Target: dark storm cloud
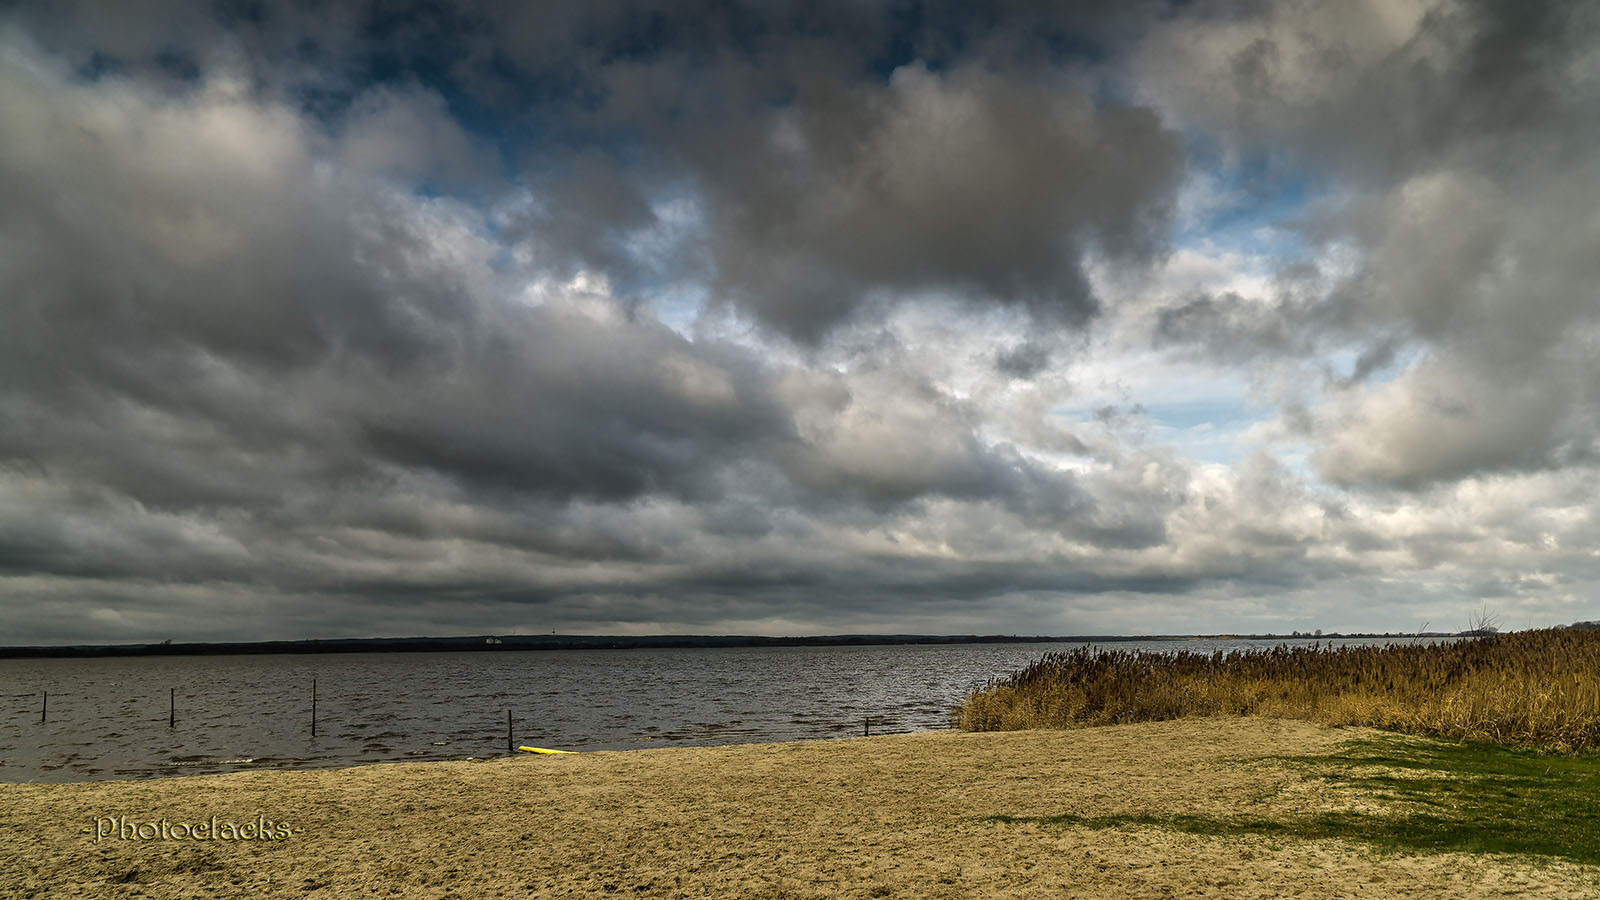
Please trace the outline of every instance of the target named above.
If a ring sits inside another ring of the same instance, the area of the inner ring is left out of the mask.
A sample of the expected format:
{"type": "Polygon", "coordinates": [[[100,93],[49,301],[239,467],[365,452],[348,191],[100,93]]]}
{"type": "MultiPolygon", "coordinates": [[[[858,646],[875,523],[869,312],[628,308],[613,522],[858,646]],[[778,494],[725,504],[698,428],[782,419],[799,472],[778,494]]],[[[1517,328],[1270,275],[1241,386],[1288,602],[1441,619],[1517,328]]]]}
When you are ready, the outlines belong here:
{"type": "Polygon", "coordinates": [[[539,311],[513,316],[493,339],[449,370],[433,373],[399,397],[354,414],[372,452],[404,465],[421,465],[474,485],[556,497],[625,500],[647,494],[714,495],[717,473],[733,456],[756,452],[761,442],[787,439],[788,419],[770,395],[768,376],[752,361],[728,355],[717,361],[657,323],[611,324],[539,311]]]}
{"type": "MultiPolygon", "coordinates": [[[[691,261],[709,269],[715,296],[787,335],[815,342],[860,309],[915,292],[957,293],[976,303],[1018,306],[1053,324],[1080,325],[1098,309],[1082,268],[1086,252],[1138,264],[1162,249],[1183,164],[1176,137],[1149,111],[1104,91],[1082,70],[1133,33],[1134,7],[1110,13],[1093,4],[976,10],[963,4],[422,4],[411,6],[343,4],[326,16],[294,3],[215,7],[175,2],[148,6],[140,21],[181,23],[168,33],[146,25],[112,31],[118,16],[91,2],[29,12],[24,18],[56,45],[112,71],[165,79],[161,60],[177,55],[241,66],[253,81],[371,139],[351,142],[356,154],[383,155],[426,133],[425,124],[375,109],[373,82],[440,96],[466,127],[518,162],[537,200],[519,227],[552,270],[600,269],[624,290],[682,277],[691,261]],[[659,223],[653,204],[683,195],[696,205],[695,225],[665,239],[677,245],[666,252],[639,247],[659,223]]],[[[451,174],[463,178],[473,155],[458,147],[451,174]]]]}
{"type": "Polygon", "coordinates": [[[1114,258],[1143,259],[1160,248],[1181,166],[1176,140],[1149,111],[1113,103],[1098,104],[1069,85],[1032,84],[967,67],[939,73],[915,64],[895,70],[887,84],[842,91],[801,91],[792,105],[765,116],[764,127],[739,134],[747,142],[728,145],[703,139],[687,148],[708,198],[707,216],[720,295],[791,335],[814,341],[878,293],[951,292],[978,302],[1020,306],[1051,324],[1077,325],[1093,315],[1098,305],[1082,271],[1082,256],[1090,246],[1114,258]]]}
{"type": "MultiPolygon", "coordinates": [[[[13,300],[0,341],[7,427],[0,434],[3,458],[37,477],[103,485],[154,509],[266,509],[295,495],[381,477],[385,464],[428,467],[470,486],[566,496],[633,497],[644,492],[686,492],[743,440],[783,433],[782,415],[761,397],[762,375],[752,363],[696,349],[659,325],[485,305],[470,256],[493,253],[449,217],[387,199],[383,190],[319,167],[314,136],[286,109],[213,92],[181,100],[153,100],[129,85],[93,87],[41,78],[12,59],[1,95],[14,130],[0,172],[7,202],[0,224],[6,239],[5,292],[13,300]]],[[[479,278],[493,275],[486,260],[476,260],[479,278]]]]}
{"type": "MultiPolygon", "coordinates": [[[[666,260],[676,269],[690,257],[711,274],[714,297],[795,338],[815,342],[861,309],[917,291],[954,292],[975,302],[1021,306],[1053,324],[1080,324],[1097,310],[1081,266],[1090,249],[1136,263],[1161,249],[1182,162],[1175,137],[1145,109],[1091,93],[1093,85],[1024,52],[1026,28],[1050,17],[986,25],[948,9],[911,6],[902,11],[825,4],[812,9],[727,6],[631,16],[596,13],[639,39],[578,40],[594,50],[575,68],[580,109],[553,128],[557,140],[578,133],[601,140],[566,158],[541,152],[526,157],[528,179],[552,197],[525,225],[541,246],[621,277],[623,286],[669,275],[635,245],[660,223],[650,204],[686,196],[696,204],[695,222],[672,238],[682,244],[666,260]]],[[[1069,30],[1089,43],[1108,17],[1067,13],[1032,39],[1069,30]]],[[[549,66],[552,56],[507,49],[525,67],[549,66]]]]}
{"type": "Polygon", "coordinates": [[[439,226],[358,183],[319,174],[303,127],[287,111],[214,96],[152,104],[127,86],[97,93],[84,86],[46,86],[15,68],[4,97],[14,125],[27,131],[0,171],[8,203],[0,221],[14,255],[4,277],[15,315],[0,340],[13,424],[0,441],[9,458],[97,479],[159,506],[244,501],[275,489],[252,476],[270,468],[279,477],[342,477],[386,458],[517,491],[623,498],[654,491],[679,492],[714,469],[717,455],[761,434],[782,437],[782,414],[761,396],[763,375],[755,365],[724,354],[719,362],[659,325],[594,319],[547,310],[489,308],[444,257],[439,226]],[[73,184],[72,203],[58,203],[62,184],[73,184]],[[283,461],[285,451],[314,456],[297,464],[283,461]],[[104,451],[119,436],[129,439],[117,454],[104,451]]]}

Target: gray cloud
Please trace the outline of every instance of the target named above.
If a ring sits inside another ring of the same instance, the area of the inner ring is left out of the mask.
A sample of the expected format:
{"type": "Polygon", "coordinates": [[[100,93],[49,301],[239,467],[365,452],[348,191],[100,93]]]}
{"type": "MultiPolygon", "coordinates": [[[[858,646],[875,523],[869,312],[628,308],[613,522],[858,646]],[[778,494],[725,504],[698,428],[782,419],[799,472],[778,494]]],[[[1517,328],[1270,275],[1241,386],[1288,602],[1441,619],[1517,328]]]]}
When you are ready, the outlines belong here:
{"type": "Polygon", "coordinates": [[[1037,343],[1028,342],[996,353],[994,363],[996,370],[1011,377],[1021,379],[1030,379],[1044,371],[1051,363],[1051,352],[1049,348],[1037,343]]]}
{"type": "Polygon", "coordinates": [[[1096,302],[1081,270],[1081,256],[1090,245],[1114,257],[1141,259],[1159,249],[1181,165],[1175,139],[1149,111],[1113,104],[1097,106],[1071,85],[1028,84],[969,68],[941,73],[910,65],[897,70],[885,86],[844,93],[801,92],[792,106],[772,113],[744,145],[690,148],[706,190],[719,293],[788,333],[813,340],[878,292],[952,291],[975,300],[1022,306],[1051,323],[1080,324],[1095,313],[1096,302]]]}
{"type": "Polygon", "coordinates": [[[1499,597],[1535,618],[1565,610],[1600,577],[1592,560],[1594,464],[1594,170],[1582,138],[1595,87],[1581,55],[1592,22],[1552,9],[1455,4],[1416,16],[1317,8],[1322,37],[1308,36],[1286,6],[1060,9],[1015,4],[996,14],[930,3],[908,19],[860,5],[717,5],[651,12],[632,4],[434,5],[419,10],[272,4],[255,11],[172,2],[123,18],[124,5],[62,4],[8,12],[0,39],[0,524],[0,632],[19,642],[513,630],[1040,631],[1303,627],[1386,627],[1440,615],[1454,599],[1499,597]],[[1306,249],[1273,270],[1265,297],[1237,285],[1142,291],[1167,271],[1178,191],[1209,143],[1221,158],[1266,157],[1264,179],[1302,178],[1314,197],[1278,226],[1306,249]],[[1115,383],[1139,365],[1113,338],[1133,320],[1147,324],[1137,350],[1273,387],[1288,413],[1222,463],[1191,458],[1175,424],[1194,385],[1152,375],[1154,396],[1115,383]],[[1413,607],[1392,584],[1434,584],[1413,607]]]}
{"type": "Polygon", "coordinates": [[[1159,309],[1153,336],[1157,346],[1193,346],[1203,353],[1224,361],[1248,360],[1260,356],[1282,356],[1308,353],[1311,336],[1304,327],[1297,327],[1296,311],[1282,300],[1263,302],[1244,298],[1232,291],[1217,295],[1200,295],[1176,306],[1159,309]]]}
{"type": "Polygon", "coordinates": [[[1591,355],[1579,348],[1599,321],[1593,301],[1594,257],[1578,248],[1593,231],[1594,167],[1590,157],[1600,85],[1584,62],[1600,25],[1592,11],[1566,4],[1445,2],[1392,5],[1333,4],[1309,8],[1307,20],[1284,4],[1269,4],[1246,16],[1223,15],[1204,3],[1157,32],[1141,53],[1157,102],[1240,154],[1268,154],[1269,166],[1314,184],[1324,197],[1287,226],[1308,243],[1310,266],[1280,276],[1278,298],[1241,302],[1236,298],[1204,298],[1161,311],[1156,335],[1168,346],[1201,345],[1223,358],[1354,355],[1353,365],[1321,367],[1329,391],[1318,421],[1317,471],[1334,482],[1418,486],[1490,473],[1566,467],[1591,456],[1598,439],[1591,355]],[[1380,370],[1394,364],[1407,370],[1361,388],[1380,370]]]}

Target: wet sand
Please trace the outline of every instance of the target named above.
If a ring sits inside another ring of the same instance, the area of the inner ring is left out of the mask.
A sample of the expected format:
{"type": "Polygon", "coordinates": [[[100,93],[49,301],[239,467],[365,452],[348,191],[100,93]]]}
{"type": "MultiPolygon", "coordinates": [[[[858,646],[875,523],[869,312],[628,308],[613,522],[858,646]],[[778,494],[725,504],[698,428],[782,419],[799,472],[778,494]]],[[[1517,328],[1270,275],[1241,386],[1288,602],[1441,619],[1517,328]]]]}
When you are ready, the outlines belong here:
{"type": "Polygon", "coordinates": [[[1574,898],[1600,896],[1600,869],[1495,857],[1381,854],[1359,843],[1191,835],[1157,827],[1097,829],[1068,825],[987,821],[988,816],[1157,814],[1242,815],[1298,814],[1352,803],[1291,766],[1250,761],[1263,755],[1322,753],[1361,733],[1281,720],[1221,718],[1077,730],[973,734],[942,732],[829,741],[383,765],[319,772],[265,772],[139,781],[0,786],[0,884],[21,898],[90,897],[136,898],[293,897],[491,898],[577,896],[776,898],[849,897],[957,898],[1045,897],[1574,898]]]}

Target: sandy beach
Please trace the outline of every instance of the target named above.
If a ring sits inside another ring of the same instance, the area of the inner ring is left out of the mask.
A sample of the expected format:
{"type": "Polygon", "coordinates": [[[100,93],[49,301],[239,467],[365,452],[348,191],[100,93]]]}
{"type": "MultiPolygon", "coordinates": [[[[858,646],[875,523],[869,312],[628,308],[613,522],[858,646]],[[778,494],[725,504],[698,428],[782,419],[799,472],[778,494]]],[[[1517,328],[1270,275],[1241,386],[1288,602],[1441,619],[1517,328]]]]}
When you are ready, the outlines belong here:
{"type": "Polygon", "coordinates": [[[319,772],[267,772],[124,782],[0,786],[0,883],[20,898],[396,897],[400,898],[570,896],[785,898],[834,897],[1307,897],[1595,897],[1599,870],[1574,865],[1480,856],[1383,854],[1359,843],[1194,835],[1152,826],[1112,828],[989,820],[989,816],[1175,814],[1222,816],[1330,809],[1354,802],[1291,766],[1253,760],[1264,755],[1322,753],[1360,733],[1283,720],[1219,718],[1077,730],[972,734],[940,732],[828,741],[382,765],[319,772]]]}

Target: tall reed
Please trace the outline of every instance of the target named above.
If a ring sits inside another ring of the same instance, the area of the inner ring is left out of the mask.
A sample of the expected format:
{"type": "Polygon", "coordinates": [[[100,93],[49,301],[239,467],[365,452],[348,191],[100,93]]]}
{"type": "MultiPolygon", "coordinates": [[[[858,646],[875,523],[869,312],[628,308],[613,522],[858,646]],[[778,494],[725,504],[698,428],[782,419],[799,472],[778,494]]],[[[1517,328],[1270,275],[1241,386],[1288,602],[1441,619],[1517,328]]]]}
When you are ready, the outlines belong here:
{"type": "Polygon", "coordinates": [[[1600,631],[1550,629],[1470,638],[1446,643],[1350,647],[1278,647],[1209,654],[1184,651],[1172,654],[1089,647],[1049,654],[1025,668],[972,693],[953,711],[953,725],[971,731],[1077,727],[1198,716],[1261,716],[1305,719],[1335,725],[1354,725],[1567,752],[1600,752],[1600,631]]]}

